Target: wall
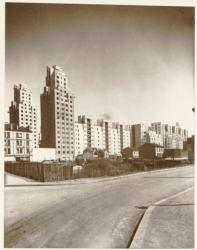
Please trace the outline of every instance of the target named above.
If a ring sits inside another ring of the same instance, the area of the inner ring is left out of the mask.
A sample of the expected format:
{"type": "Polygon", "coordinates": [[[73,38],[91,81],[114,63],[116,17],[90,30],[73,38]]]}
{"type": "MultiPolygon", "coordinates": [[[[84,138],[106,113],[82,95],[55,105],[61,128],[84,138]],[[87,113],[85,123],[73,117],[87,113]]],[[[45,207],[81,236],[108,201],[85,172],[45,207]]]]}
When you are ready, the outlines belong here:
{"type": "Polygon", "coordinates": [[[31,161],[41,162],[45,160],[55,160],[56,158],[56,149],[54,148],[33,148],[31,159],[31,161]]]}

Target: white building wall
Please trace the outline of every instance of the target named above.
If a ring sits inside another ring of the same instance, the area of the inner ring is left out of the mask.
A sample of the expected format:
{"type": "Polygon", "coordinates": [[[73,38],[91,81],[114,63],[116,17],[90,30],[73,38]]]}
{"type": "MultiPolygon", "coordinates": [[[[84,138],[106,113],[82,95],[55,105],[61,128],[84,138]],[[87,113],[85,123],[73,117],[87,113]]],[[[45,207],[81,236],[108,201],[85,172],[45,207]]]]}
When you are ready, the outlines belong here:
{"type": "Polygon", "coordinates": [[[32,139],[32,133],[30,132],[17,131],[13,130],[12,131],[8,130],[10,131],[5,131],[4,142],[4,150],[5,160],[7,156],[8,157],[28,157],[33,154],[32,153],[33,144],[32,139]]]}
{"type": "Polygon", "coordinates": [[[111,128],[110,131],[111,141],[111,145],[110,149],[109,154],[112,155],[120,154],[119,137],[118,130],[115,128],[111,128]]]}
{"type": "Polygon", "coordinates": [[[131,137],[130,134],[130,130],[123,128],[123,149],[127,147],[130,147],[130,141],[131,137]]]}
{"type": "Polygon", "coordinates": [[[78,155],[83,154],[83,150],[87,147],[87,137],[85,137],[86,131],[84,128],[84,125],[76,122],[75,125],[75,158],[78,155]]]}
{"type": "Polygon", "coordinates": [[[105,149],[104,147],[104,143],[103,130],[101,126],[95,125],[93,127],[93,147],[99,149],[105,149]]]}
{"type": "Polygon", "coordinates": [[[56,160],[56,149],[54,148],[33,148],[31,159],[32,160],[30,161],[41,162],[45,160],[56,160]]]}
{"type": "Polygon", "coordinates": [[[156,144],[163,146],[163,142],[162,135],[157,133],[156,131],[152,131],[150,130],[146,132],[146,141],[147,143],[156,144]]]}

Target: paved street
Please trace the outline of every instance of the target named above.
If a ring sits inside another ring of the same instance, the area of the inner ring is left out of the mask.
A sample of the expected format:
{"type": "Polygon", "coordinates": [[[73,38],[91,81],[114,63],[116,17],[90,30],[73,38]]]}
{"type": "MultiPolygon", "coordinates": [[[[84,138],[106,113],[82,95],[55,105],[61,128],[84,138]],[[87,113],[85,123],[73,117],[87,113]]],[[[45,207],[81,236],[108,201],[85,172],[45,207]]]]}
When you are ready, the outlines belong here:
{"type": "MultiPolygon", "coordinates": [[[[60,247],[65,248],[125,248],[130,246],[131,238],[141,217],[149,206],[154,204],[160,200],[176,194],[194,186],[194,168],[190,166],[167,170],[129,175],[118,178],[100,178],[94,181],[89,179],[72,182],[71,181],[66,184],[54,186],[47,185],[39,186],[33,186],[5,187],[5,247],[12,247],[25,248],[29,247],[38,248],[56,248],[60,247]]],[[[188,202],[187,196],[183,196],[183,198],[178,200],[179,204],[188,202]]]]}

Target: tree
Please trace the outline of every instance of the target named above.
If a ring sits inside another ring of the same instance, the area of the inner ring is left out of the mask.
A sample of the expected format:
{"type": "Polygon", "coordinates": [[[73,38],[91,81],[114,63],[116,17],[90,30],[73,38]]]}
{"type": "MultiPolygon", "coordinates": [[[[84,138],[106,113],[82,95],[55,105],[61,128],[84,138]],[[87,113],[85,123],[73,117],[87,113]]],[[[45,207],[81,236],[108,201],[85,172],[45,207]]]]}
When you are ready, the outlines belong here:
{"type": "Polygon", "coordinates": [[[126,159],[127,160],[132,157],[132,149],[129,147],[127,147],[123,149],[121,153],[122,153],[122,157],[126,159]]]}
{"type": "Polygon", "coordinates": [[[88,147],[84,149],[83,153],[88,153],[86,152],[90,153],[93,153],[93,149],[90,147],[88,147]]]}
{"type": "Polygon", "coordinates": [[[98,158],[104,158],[105,154],[103,150],[102,149],[98,149],[97,152],[98,158]]]}

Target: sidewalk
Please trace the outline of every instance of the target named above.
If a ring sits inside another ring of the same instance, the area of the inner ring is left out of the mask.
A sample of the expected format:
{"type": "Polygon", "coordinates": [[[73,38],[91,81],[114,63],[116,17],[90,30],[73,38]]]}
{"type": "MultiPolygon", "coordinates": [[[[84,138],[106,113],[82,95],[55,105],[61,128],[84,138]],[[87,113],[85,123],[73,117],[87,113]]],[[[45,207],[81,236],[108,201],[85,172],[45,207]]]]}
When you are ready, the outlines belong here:
{"type": "Polygon", "coordinates": [[[150,206],[145,213],[143,218],[139,226],[130,248],[134,249],[147,248],[166,248],[170,249],[175,248],[194,248],[194,188],[189,189],[171,197],[163,200],[157,203],[150,206]]]}
{"type": "Polygon", "coordinates": [[[19,176],[15,175],[5,172],[4,175],[4,184],[7,185],[22,185],[26,184],[27,185],[35,183],[34,184],[40,183],[34,180],[19,176]]]}

